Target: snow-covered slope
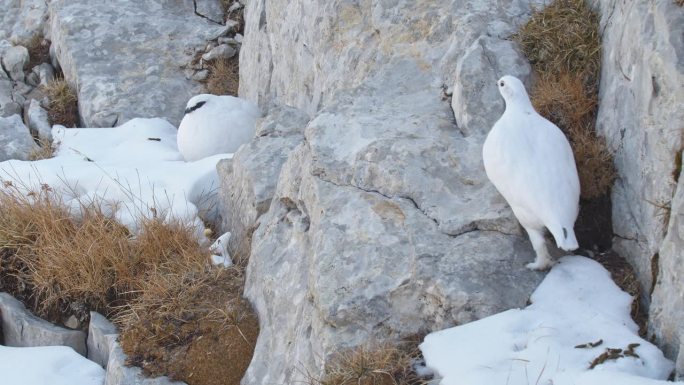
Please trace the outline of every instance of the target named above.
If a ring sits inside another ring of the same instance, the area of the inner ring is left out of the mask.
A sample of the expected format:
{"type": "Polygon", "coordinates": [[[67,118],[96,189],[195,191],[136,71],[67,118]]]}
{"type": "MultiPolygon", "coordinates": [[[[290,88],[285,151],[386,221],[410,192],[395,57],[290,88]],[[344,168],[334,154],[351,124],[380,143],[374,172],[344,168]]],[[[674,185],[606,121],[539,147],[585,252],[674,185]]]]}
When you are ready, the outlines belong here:
{"type": "Polygon", "coordinates": [[[563,258],[560,264],[554,267],[531,297],[532,304],[524,309],[514,309],[464,325],[436,332],[427,336],[421,347],[428,367],[432,369],[442,378],[440,385],[533,385],[592,385],[627,384],[642,385],[659,384],[669,376],[674,366],[657,347],[638,336],[638,327],[630,317],[631,297],[619,289],[611,279],[609,274],[600,264],[587,258],[575,256],[563,258]],[[622,349],[614,354],[616,358],[602,362],[594,361],[608,349],[622,349]],[[593,361],[596,368],[589,368],[593,361]]]}

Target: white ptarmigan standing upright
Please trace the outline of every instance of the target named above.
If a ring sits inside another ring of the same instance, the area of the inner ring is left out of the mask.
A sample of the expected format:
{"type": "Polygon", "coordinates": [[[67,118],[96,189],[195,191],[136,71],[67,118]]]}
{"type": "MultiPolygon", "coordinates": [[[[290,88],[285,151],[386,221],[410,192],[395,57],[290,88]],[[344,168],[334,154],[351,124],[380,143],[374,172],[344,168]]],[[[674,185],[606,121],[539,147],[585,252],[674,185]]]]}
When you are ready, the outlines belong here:
{"type": "Polygon", "coordinates": [[[261,114],[257,105],[249,101],[231,96],[221,96],[206,94],[201,94],[193,97],[188,101],[184,116],[179,126],[177,137],[178,150],[186,161],[195,161],[212,155],[224,153],[234,153],[241,144],[249,142],[254,137],[256,121],[261,114]]]}
{"type": "Polygon", "coordinates": [[[516,217],[527,232],[536,253],[536,260],[526,266],[531,269],[543,270],[551,266],[552,262],[545,244],[544,233],[545,226],[551,232],[558,247],[566,251],[578,249],[578,245],[573,227],[579,211],[580,185],[572,150],[565,136],[560,129],[535,111],[522,82],[513,76],[505,76],[497,81],[498,88],[505,101],[506,106],[505,111],[488,134],[483,147],[483,159],[487,176],[510,205],[516,217]]]}

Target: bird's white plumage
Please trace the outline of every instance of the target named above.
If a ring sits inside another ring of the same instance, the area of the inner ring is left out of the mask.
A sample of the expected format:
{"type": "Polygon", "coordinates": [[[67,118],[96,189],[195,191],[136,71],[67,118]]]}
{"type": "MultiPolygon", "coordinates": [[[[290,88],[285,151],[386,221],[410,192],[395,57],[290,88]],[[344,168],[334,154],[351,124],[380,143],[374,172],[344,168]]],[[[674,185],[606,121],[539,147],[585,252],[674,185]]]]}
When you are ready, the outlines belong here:
{"type": "Polygon", "coordinates": [[[538,258],[527,267],[544,270],[552,264],[544,242],[544,228],[548,228],[560,249],[573,250],[578,247],[573,227],[578,214],[580,186],[572,150],[565,136],[558,127],[541,116],[535,111],[521,81],[513,76],[504,76],[496,83],[506,103],[505,112],[489,132],[483,147],[483,157],[485,169],[488,177],[509,204],[521,224],[526,229],[538,258]]]}
{"type": "Polygon", "coordinates": [[[186,161],[195,161],[213,155],[223,153],[234,153],[241,145],[250,141],[254,136],[256,120],[260,115],[260,109],[252,102],[232,96],[220,96],[205,94],[201,94],[190,99],[186,108],[186,113],[179,126],[177,137],[178,149],[186,161]]]}

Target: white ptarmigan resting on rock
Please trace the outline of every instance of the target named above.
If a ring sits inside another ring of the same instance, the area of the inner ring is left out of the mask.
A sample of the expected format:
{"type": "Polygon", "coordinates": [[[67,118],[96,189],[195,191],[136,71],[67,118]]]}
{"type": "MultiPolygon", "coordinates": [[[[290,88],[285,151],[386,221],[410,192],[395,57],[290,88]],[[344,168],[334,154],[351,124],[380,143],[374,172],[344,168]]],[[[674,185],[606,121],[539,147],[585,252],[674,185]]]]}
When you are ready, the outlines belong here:
{"type": "Polygon", "coordinates": [[[195,161],[212,155],[224,153],[234,153],[241,145],[250,141],[254,137],[256,119],[260,117],[260,110],[253,102],[231,96],[219,96],[207,94],[201,94],[193,97],[188,101],[184,116],[179,126],[177,137],[178,150],[186,161],[195,161]]]}
{"type": "Polygon", "coordinates": [[[566,251],[575,250],[578,246],[573,227],[579,211],[580,185],[572,150],[565,136],[560,129],[535,111],[522,82],[513,76],[505,76],[497,81],[498,88],[505,101],[506,107],[503,114],[490,131],[483,146],[483,159],[487,176],[510,205],[516,217],[527,232],[536,253],[536,260],[526,266],[531,269],[543,270],[550,267],[552,262],[544,240],[544,228],[549,229],[558,247],[566,251]]]}

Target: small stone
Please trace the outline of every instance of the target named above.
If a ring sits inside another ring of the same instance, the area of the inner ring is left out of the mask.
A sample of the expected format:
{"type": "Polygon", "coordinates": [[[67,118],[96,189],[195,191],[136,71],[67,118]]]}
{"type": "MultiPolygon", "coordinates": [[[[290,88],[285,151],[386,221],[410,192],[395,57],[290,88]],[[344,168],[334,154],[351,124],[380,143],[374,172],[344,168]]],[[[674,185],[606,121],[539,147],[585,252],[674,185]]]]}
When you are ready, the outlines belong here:
{"type": "Polygon", "coordinates": [[[80,328],[80,323],[78,319],[75,315],[71,315],[64,323],[64,327],[65,326],[70,329],[75,330],[80,328]]]}
{"type": "Polygon", "coordinates": [[[228,44],[234,46],[239,44],[234,38],[228,37],[221,37],[218,39],[218,43],[221,44],[228,44]]]}
{"type": "Polygon", "coordinates": [[[235,30],[239,25],[239,22],[234,20],[228,19],[227,18],[225,25],[229,31],[235,30]]]}
{"type": "Polygon", "coordinates": [[[242,44],[244,38],[243,35],[238,33],[238,34],[235,35],[234,39],[240,44],[242,44]]]}
{"type": "Polygon", "coordinates": [[[53,66],[47,63],[42,63],[34,68],[34,71],[38,73],[40,81],[39,85],[45,86],[54,79],[54,70],[53,66]]]}
{"type": "Polygon", "coordinates": [[[209,74],[209,72],[207,69],[203,69],[196,72],[192,75],[192,79],[196,81],[201,81],[206,80],[209,74]]]}
{"type": "Polygon", "coordinates": [[[2,56],[2,64],[4,68],[9,74],[10,78],[16,81],[24,81],[25,77],[23,69],[29,60],[29,54],[27,49],[22,46],[15,46],[6,50],[2,56]]]}
{"type": "Polygon", "coordinates": [[[227,59],[233,57],[238,52],[234,48],[226,44],[223,44],[216,47],[202,56],[203,61],[210,61],[218,59],[227,59]]]}
{"type": "Polygon", "coordinates": [[[35,87],[39,85],[40,79],[37,73],[31,72],[26,76],[25,80],[28,85],[35,87]]]}
{"type": "MultiPolygon", "coordinates": [[[[47,142],[52,139],[51,130],[51,126],[49,122],[47,111],[43,108],[41,106],[39,101],[35,99],[31,99],[25,114],[26,115],[25,119],[28,124],[29,129],[32,134],[39,137],[47,142]]],[[[64,324],[69,327],[71,326],[64,324]]]]}
{"type": "Polygon", "coordinates": [[[230,13],[231,13],[243,8],[245,6],[239,2],[235,2],[229,7],[227,12],[230,13]]]}

